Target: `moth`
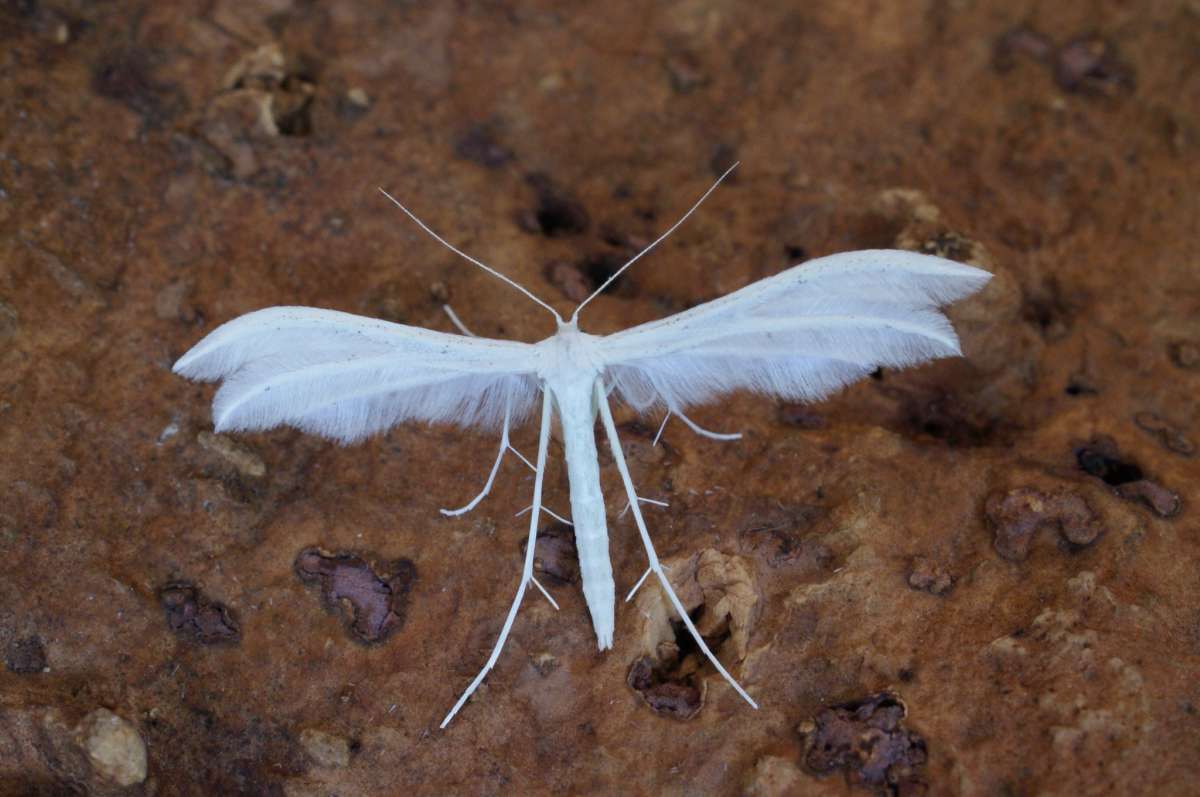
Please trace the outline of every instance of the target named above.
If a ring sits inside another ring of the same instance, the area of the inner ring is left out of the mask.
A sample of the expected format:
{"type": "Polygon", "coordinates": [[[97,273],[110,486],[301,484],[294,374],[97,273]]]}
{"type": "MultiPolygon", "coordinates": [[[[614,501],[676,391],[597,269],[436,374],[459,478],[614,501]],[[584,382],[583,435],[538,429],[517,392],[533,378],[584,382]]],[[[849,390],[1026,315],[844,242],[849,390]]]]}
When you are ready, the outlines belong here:
{"type": "Polygon", "coordinates": [[[816,401],[882,367],[897,368],[961,353],[954,329],[938,308],[977,291],[990,279],[988,272],[936,257],[897,250],[859,250],[815,259],[678,314],[602,337],[580,330],[579,313],[625,271],[680,226],[722,181],[723,174],[677,222],[609,277],[564,320],[553,307],[505,275],[453,247],[384,190],[384,194],[435,240],[553,313],[558,328],[551,337],[534,344],[473,336],[446,308],[464,334],[450,334],[329,310],[300,307],[271,307],[230,320],[205,337],[175,363],[174,372],[197,380],[224,380],[213,401],[214,426],[218,432],[260,430],[287,425],[349,444],[408,420],[500,429],[500,447],[482,492],[451,516],[472,510],[491,490],[503,457],[511,450],[509,431],[530,417],[540,398],[540,422],[527,546],[516,594],[488,660],[440,724],[446,726],[496,663],[530,584],[554,601],[534,576],[536,537],[543,510],[543,486],[553,414],[560,420],[583,591],[600,651],[613,646],[615,591],[594,429],[599,416],[647,557],[647,568],[626,599],[652,574],[702,652],[735,691],[754,708],[757,704],[710,650],[678,598],[658,558],[633,484],[608,401],[614,395],[638,413],[664,412],[663,425],[673,415],[699,434],[729,440],[740,436],[707,431],[684,412],[738,389],[793,401],[816,401]]]}

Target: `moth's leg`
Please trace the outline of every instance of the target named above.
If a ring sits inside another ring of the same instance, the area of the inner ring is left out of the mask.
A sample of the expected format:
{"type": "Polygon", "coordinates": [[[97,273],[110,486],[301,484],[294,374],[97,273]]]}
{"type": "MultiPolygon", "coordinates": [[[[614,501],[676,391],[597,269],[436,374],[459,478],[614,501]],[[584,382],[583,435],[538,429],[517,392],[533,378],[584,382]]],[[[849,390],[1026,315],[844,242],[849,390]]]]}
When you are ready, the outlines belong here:
{"type": "Polygon", "coordinates": [[[656,446],[660,439],[670,418],[672,413],[670,409],[668,409],[652,441],[652,447],[656,446]]]}
{"type": "Polygon", "coordinates": [[[603,392],[598,388],[597,399],[601,415],[613,455],[624,484],[641,538],[649,560],[649,568],[657,577],[676,612],[707,658],[737,693],[753,707],[757,709],[757,704],[729,673],[712,652],[696,628],[672,587],[659,561],[642,516],[630,474],[623,455],[617,430],[603,392]]]}
{"type": "MultiPolygon", "coordinates": [[[[630,602],[652,571],[648,567],[647,569],[635,584],[626,597],[625,602],[630,602]]],[[[661,565],[664,571],[669,571],[669,567],[665,565],[661,565]]]]}
{"type": "MultiPolygon", "coordinates": [[[[668,502],[638,496],[637,500],[642,503],[646,503],[661,507],[670,507],[668,502]]],[[[628,500],[625,506],[617,516],[618,519],[623,518],[630,508],[630,503],[628,500]]]]}
{"type": "Polygon", "coordinates": [[[677,416],[694,432],[702,436],[721,441],[728,441],[737,440],[742,437],[742,433],[721,433],[715,432],[705,429],[697,424],[680,410],[677,408],[672,408],[669,413],[677,416]]]}
{"type": "Polygon", "coordinates": [[[466,326],[448,304],[444,304],[443,309],[454,326],[465,336],[476,337],[475,333],[470,330],[466,326]]]}
{"type": "Polygon", "coordinates": [[[470,696],[474,693],[487,674],[494,666],[507,639],[526,590],[533,579],[533,566],[544,476],[550,432],[551,410],[551,397],[548,393],[544,396],[533,498],[533,509],[531,514],[528,541],[522,575],[516,594],[496,643],[486,663],[443,720],[440,727],[444,729],[470,696]]]}
{"type": "Polygon", "coordinates": [[[443,508],[439,511],[445,516],[459,516],[472,510],[490,493],[505,453],[513,450],[530,468],[537,469],[511,446],[509,436],[510,413],[511,405],[506,405],[500,445],[494,462],[484,487],[480,493],[467,504],[460,508],[451,510],[443,508]]]}
{"type": "MultiPolygon", "coordinates": [[[[548,507],[543,506],[539,509],[544,512],[556,520],[569,526],[574,526],[573,522],[559,515],[548,508],[548,507]]],[[[514,517],[518,517],[527,513],[533,509],[532,505],[516,512],[514,517]]]]}

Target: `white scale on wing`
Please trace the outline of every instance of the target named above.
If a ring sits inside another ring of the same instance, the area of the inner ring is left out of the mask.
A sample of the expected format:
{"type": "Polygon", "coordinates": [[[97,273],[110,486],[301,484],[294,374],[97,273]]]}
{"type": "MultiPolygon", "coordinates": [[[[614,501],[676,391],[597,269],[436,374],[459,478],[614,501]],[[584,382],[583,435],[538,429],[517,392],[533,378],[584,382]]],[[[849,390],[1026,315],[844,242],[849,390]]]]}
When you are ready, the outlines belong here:
{"type": "Polygon", "coordinates": [[[502,651],[530,583],[556,605],[533,573],[537,530],[542,512],[574,526],[585,597],[601,651],[613,642],[615,591],[593,426],[600,419],[628,500],[649,567],[626,599],[652,574],[707,659],[743,699],[758,706],[715,656],[692,623],[658,560],[640,505],[659,502],[637,496],[608,403],[612,392],[639,413],[665,412],[663,423],[676,416],[700,435],[734,441],[741,435],[710,432],[695,424],[684,411],[738,389],[789,400],[815,401],[883,366],[900,367],[961,353],[953,328],[937,308],[978,291],[991,278],[987,272],[936,257],[895,250],[860,250],[813,260],[676,315],[606,336],[590,336],[578,329],[579,312],[632,265],[680,226],[733,168],[729,168],[676,223],[613,274],[564,321],[554,308],[508,277],[452,246],[384,191],[420,227],[452,251],[511,286],[553,314],[559,328],[550,338],[534,344],[475,337],[447,307],[460,336],[327,310],[280,306],[250,313],[219,326],[177,361],[174,371],[188,378],[225,381],[213,400],[216,431],[244,431],[289,425],[349,444],[408,420],[501,428],[500,448],[481,492],[465,506],[441,512],[452,517],[470,511],[490,492],[505,454],[514,453],[536,472],[530,512],[527,548],[517,592],[488,660],[440,724],[446,726],[491,670],[502,651]],[[545,508],[542,495],[552,414],[560,417],[570,489],[570,520],[545,508]],[[508,432],[531,415],[540,394],[542,402],[538,450],[533,464],[513,448],[508,432]]]}

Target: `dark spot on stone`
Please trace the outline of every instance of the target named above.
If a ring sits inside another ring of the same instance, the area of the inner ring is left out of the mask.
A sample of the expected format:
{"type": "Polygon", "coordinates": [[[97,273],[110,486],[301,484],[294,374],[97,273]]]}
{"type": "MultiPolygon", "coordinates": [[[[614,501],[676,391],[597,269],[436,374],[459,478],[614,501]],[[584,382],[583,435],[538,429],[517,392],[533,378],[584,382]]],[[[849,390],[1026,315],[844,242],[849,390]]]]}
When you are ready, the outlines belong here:
{"type": "Polygon", "coordinates": [[[1142,503],[1161,517],[1170,517],[1178,513],[1181,506],[1180,498],[1175,493],[1146,477],[1142,469],[1137,464],[1122,457],[1113,439],[1100,434],[1087,443],[1076,447],[1074,452],[1077,465],[1080,470],[1099,479],[1112,488],[1114,493],[1127,500],[1142,503]]]}
{"type": "Polygon", "coordinates": [[[828,424],[825,418],[806,404],[798,403],[785,403],[780,406],[778,413],[779,420],[785,424],[808,430],[825,429],[828,424]]]}
{"type": "Polygon", "coordinates": [[[738,533],[741,550],[763,556],[771,567],[790,566],[818,573],[828,569],[834,558],[832,551],[818,539],[818,534],[829,513],[824,507],[805,504],[791,507],[774,506],[760,507],[750,510],[751,518],[738,533]]]}
{"type": "Polygon", "coordinates": [[[900,681],[904,683],[909,683],[913,681],[915,677],[915,672],[909,668],[901,668],[897,674],[900,681]]]}
{"type": "Polygon", "coordinates": [[[47,666],[47,661],[44,646],[39,636],[30,636],[12,641],[5,650],[4,660],[6,668],[13,673],[23,675],[39,673],[43,672],[47,666]]]}
{"type": "Polygon", "coordinates": [[[1136,85],[1133,68],[1121,59],[1114,44],[1099,36],[1090,35],[1076,38],[1061,47],[1055,57],[1054,76],[1058,85],[1066,91],[1111,96],[1121,92],[1132,91],[1136,85]]]}
{"type": "Polygon", "coordinates": [[[119,102],[139,114],[149,122],[159,122],[172,115],[178,102],[177,92],[171,87],[152,79],[149,61],[144,51],[137,49],[122,49],[108,52],[93,70],[91,84],[94,91],[100,96],[119,102]]]}
{"type": "Polygon", "coordinates": [[[913,589],[925,591],[937,596],[941,596],[949,592],[954,584],[954,579],[940,563],[928,557],[918,556],[911,561],[907,582],[913,589]]]}
{"type": "Polygon", "coordinates": [[[665,67],[672,87],[677,93],[686,94],[706,85],[710,82],[699,61],[693,54],[686,52],[679,52],[668,57],[665,63],[665,67]]]}
{"type": "Polygon", "coordinates": [[[895,694],[884,692],[858,700],[822,709],[813,720],[802,724],[799,730],[805,745],[803,761],[809,770],[820,776],[842,771],[851,784],[876,789],[892,795],[923,794],[926,787],[920,772],[928,758],[926,744],[921,735],[902,726],[908,710],[895,694]]]}
{"type": "Polygon", "coordinates": [[[1077,375],[1071,377],[1064,391],[1066,395],[1073,397],[1090,396],[1099,394],[1099,390],[1087,378],[1077,375]]]}
{"type": "Polygon", "coordinates": [[[1168,349],[1169,358],[1176,367],[1192,370],[1200,370],[1200,346],[1190,341],[1177,341],[1169,344],[1168,349]]]}
{"type": "MultiPolygon", "coordinates": [[[[709,169],[715,177],[719,177],[732,167],[738,162],[736,149],[731,145],[722,143],[715,147],[709,162],[709,169]]],[[[737,174],[736,170],[725,179],[726,184],[737,182],[737,174]]]]}
{"type": "MultiPolygon", "coordinates": [[[[546,576],[545,580],[554,585],[574,584],[578,582],[580,574],[578,556],[573,529],[565,524],[557,522],[539,530],[535,548],[534,563],[535,574],[546,576]]],[[[524,538],[521,545],[522,557],[527,549],[528,540],[524,538]]]]}
{"type": "Polygon", "coordinates": [[[532,174],[527,177],[527,182],[537,191],[537,203],[534,209],[522,212],[518,218],[519,227],[527,232],[540,234],[550,237],[560,237],[584,233],[590,225],[589,215],[581,203],[556,186],[548,176],[541,174],[532,174]]]}
{"type": "Polygon", "coordinates": [[[1134,417],[1135,424],[1141,429],[1156,439],[1162,447],[1171,452],[1187,457],[1192,456],[1195,452],[1195,445],[1178,429],[1154,412],[1145,411],[1137,413],[1134,417]]]}
{"type": "Polygon", "coordinates": [[[316,90],[315,82],[304,76],[293,74],[285,77],[280,86],[272,95],[273,99],[272,112],[279,133],[284,136],[299,137],[307,137],[313,133],[312,108],[316,90]]]}
{"type": "Polygon", "coordinates": [[[872,380],[879,381],[883,381],[885,377],[885,370],[881,367],[877,367],[868,375],[872,380]]]}
{"type": "Polygon", "coordinates": [[[378,569],[357,556],[349,553],[329,554],[313,546],[301,551],[295,561],[296,572],[304,580],[321,584],[324,601],[331,607],[349,606],[349,628],[358,639],[370,643],[381,641],[404,623],[409,591],[416,577],[415,565],[408,559],[395,560],[378,569]]]}
{"type": "Polygon", "coordinates": [[[1028,57],[1040,62],[1047,62],[1052,54],[1054,46],[1052,41],[1046,36],[1022,25],[1009,30],[997,40],[993,49],[993,66],[998,72],[1005,73],[1011,71],[1016,65],[1019,57],[1028,57]]]}
{"type": "Polygon", "coordinates": [[[994,547],[1001,556],[1012,561],[1022,561],[1027,557],[1037,530],[1044,526],[1057,527],[1063,540],[1071,546],[1082,547],[1092,544],[1103,532],[1101,520],[1082,497],[1072,492],[1063,491],[1047,494],[1032,487],[1019,487],[1004,493],[993,493],[985,502],[985,513],[995,533],[994,547]]]}
{"type": "Polygon", "coordinates": [[[798,244],[784,244],[784,252],[789,264],[796,265],[804,262],[810,258],[806,247],[798,244]]]}
{"type": "Polygon", "coordinates": [[[240,636],[240,628],[232,612],[222,603],[209,600],[192,584],[180,581],[169,583],[158,591],[159,602],[165,611],[167,624],[170,630],[178,634],[190,636],[202,644],[237,641],[240,636]]]}
{"type": "MultiPolygon", "coordinates": [[[[552,261],[545,266],[544,275],[549,282],[560,290],[565,297],[576,302],[581,302],[598,289],[627,262],[627,257],[609,251],[587,255],[574,264],[558,260],[552,261]]],[[[627,297],[637,293],[634,284],[626,275],[622,274],[605,289],[605,295],[627,297]]]]}
{"type": "Polygon", "coordinates": [[[683,681],[663,680],[661,673],[649,656],[642,656],[633,663],[627,676],[627,684],[638,693],[650,708],[659,715],[678,720],[688,720],[695,716],[703,705],[703,697],[693,678],[683,681]]]}
{"type": "Polygon", "coordinates": [[[643,250],[651,243],[650,239],[626,232],[610,224],[606,224],[601,233],[601,237],[604,242],[610,245],[621,249],[631,256],[643,250]]]}
{"type": "Polygon", "coordinates": [[[1022,309],[1022,316],[1025,321],[1037,327],[1045,340],[1051,342],[1061,340],[1069,334],[1074,313],[1074,309],[1066,299],[1056,279],[1052,278],[1039,287],[1030,290],[1025,294],[1022,309]]]}
{"type": "MultiPolygon", "coordinates": [[[[593,290],[597,289],[611,277],[627,262],[627,258],[617,253],[603,252],[585,256],[580,265],[581,270],[585,273],[593,286],[593,290]]],[[[606,290],[606,295],[627,296],[634,292],[633,284],[628,278],[626,274],[621,274],[606,290]]]]}
{"type": "Polygon", "coordinates": [[[1103,438],[1078,448],[1075,453],[1078,466],[1082,471],[1100,479],[1110,486],[1118,486],[1143,479],[1144,473],[1137,464],[1120,459],[1119,454],[1115,449],[1115,444],[1111,444],[1111,438],[1103,438]]]}
{"type": "Polygon", "coordinates": [[[487,124],[476,124],[467,129],[458,139],[455,144],[455,154],[459,157],[473,162],[490,169],[496,169],[513,160],[513,153],[497,141],[494,126],[487,124]]]}
{"type": "Polygon", "coordinates": [[[906,396],[904,402],[903,428],[911,435],[931,437],[953,446],[973,447],[988,444],[995,431],[994,422],[979,409],[965,404],[955,395],[939,392],[931,396],[916,394],[906,396]]]}

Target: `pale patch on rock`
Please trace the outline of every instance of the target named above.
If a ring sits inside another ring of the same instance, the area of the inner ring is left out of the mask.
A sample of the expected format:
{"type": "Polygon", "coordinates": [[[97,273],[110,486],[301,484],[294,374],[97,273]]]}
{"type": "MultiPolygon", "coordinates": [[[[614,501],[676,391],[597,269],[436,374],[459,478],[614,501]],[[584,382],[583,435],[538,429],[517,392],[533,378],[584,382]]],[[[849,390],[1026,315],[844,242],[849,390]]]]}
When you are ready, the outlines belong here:
{"type": "Polygon", "coordinates": [[[800,769],[794,762],[779,756],[764,756],[758,760],[751,771],[743,793],[749,797],[782,797],[800,793],[799,784],[802,773],[800,769]]]}
{"type": "Polygon", "coordinates": [[[344,768],[348,766],[350,761],[350,744],[345,738],[316,729],[309,728],[302,731],[299,738],[301,744],[309,756],[317,766],[327,768],[344,768]]]}
{"type": "Polygon", "coordinates": [[[84,718],[77,730],[79,736],[94,770],[106,779],[122,786],[131,786],[144,781],[147,776],[147,752],[145,744],[135,726],[127,720],[101,707],[84,718]]]}
{"type": "Polygon", "coordinates": [[[223,435],[206,432],[202,432],[197,435],[197,441],[203,448],[220,456],[234,466],[240,473],[255,478],[264,476],[266,472],[266,466],[262,459],[247,447],[223,435]]]}

